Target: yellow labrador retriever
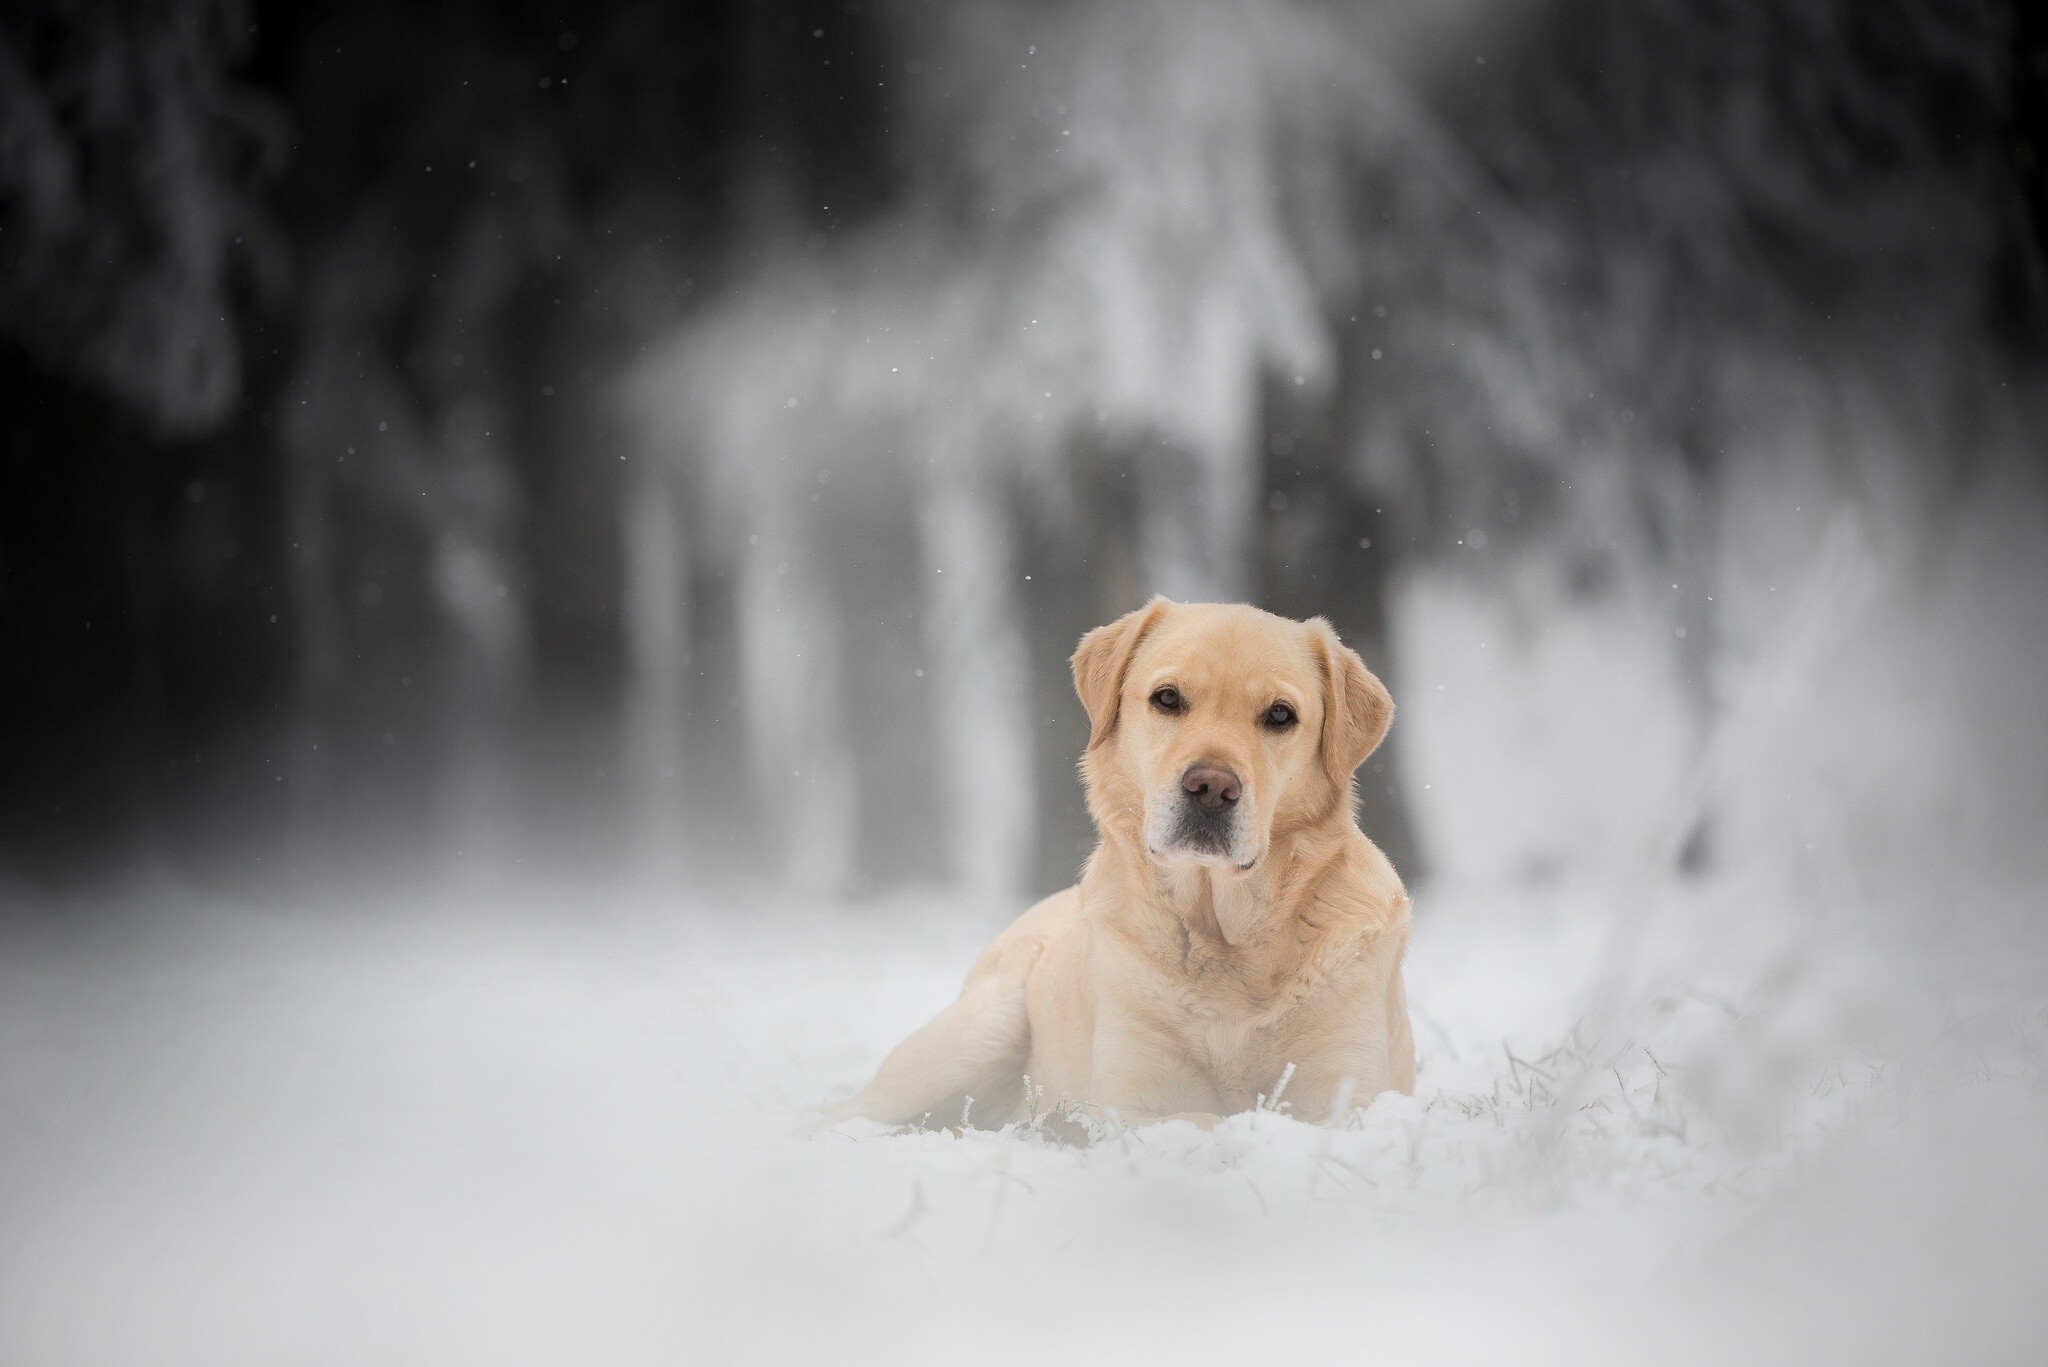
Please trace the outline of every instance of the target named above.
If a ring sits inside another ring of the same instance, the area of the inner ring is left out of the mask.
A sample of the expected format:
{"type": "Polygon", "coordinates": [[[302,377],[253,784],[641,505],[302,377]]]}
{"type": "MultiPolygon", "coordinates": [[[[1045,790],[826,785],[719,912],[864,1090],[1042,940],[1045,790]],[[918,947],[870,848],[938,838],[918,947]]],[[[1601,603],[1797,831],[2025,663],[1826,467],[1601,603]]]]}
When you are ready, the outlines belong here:
{"type": "Polygon", "coordinates": [[[1387,690],[1321,618],[1301,624],[1243,605],[1179,604],[1157,597],[1144,608],[1085,635],[1071,663],[1092,728],[1081,771],[1100,841],[1078,884],[1030,908],[973,964],[958,999],[892,1051],[868,1086],[826,1118],[993,1127],[1062,1106],[1133,1124],[1175,1117],[1206,1124],[1279,1096],[1295,1114],[1321,1121],[1391,1090],[1412,1092],[1416,1066],[1400,968],[1410,926],[1410,902],[1390,862],[1355,824],[1352,773],[1384,737],[1393,709],[1387,690]]]}

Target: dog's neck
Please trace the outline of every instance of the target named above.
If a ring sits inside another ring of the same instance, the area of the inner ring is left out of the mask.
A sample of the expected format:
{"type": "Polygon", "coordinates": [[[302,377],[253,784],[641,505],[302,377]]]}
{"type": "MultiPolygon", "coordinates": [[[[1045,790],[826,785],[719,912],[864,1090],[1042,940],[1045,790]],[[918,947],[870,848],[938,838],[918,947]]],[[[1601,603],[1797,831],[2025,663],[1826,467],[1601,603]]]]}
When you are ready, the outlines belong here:
{"type": "Polygon", "coordinates": [[[1217,939],[1234,948],[1243,948],[1273,920],[1271,890],[1259,869],[1242,872],[1183,862],[1161,871],[1159,882],[1162,895],[1179,920],[1193,932],[1217,939]]]}
{"type": "Polygon", "coordinates": [[[1276,835],[1264,857],[1250,870],[1240,871],[1191,861],[1154,864],[1136,840],[1124,867],[1149,871],[1152,877],[1151,896],[1144,898],[1193,934],[1240,950],[1255,945],[1293,921],[1321,874],[1342,849],[1342,830],[1313,828],[1276,835]]]}

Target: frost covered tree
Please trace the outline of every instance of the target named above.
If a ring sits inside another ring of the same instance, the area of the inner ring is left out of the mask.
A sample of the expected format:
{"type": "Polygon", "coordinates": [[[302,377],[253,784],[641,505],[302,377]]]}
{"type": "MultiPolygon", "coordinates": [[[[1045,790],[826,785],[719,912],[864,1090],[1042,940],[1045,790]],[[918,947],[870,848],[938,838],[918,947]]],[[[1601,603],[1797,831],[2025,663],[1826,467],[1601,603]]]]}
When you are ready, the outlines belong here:
{"type": "MultiPolygon", "coordinates": [[[[305,115],[322,133],[296,164],[285,201],[302,232],[300,333],[284,435],[289,465],[295,614],[301,641],[294,763],[313,829],[325,829],[346,779],[327,758],[389,747],[437,790],[447,844],[473,860],[486,834],[518,818],[522,774],[548,757],[527,743],[525,722],[549,699],[575,708],[617,686],[582,625],[609,587],[617,458],[603,460],[586,400],[594,371],[673,307],[673,296],[628,293],[629,264],[666,242],[691,245],[691,176],[676,173],[678,161],[704,162],[697,92],[646,60],[649,50],[686,51],[702,20],[643,3],[595,12],[587,29],[566,28],[551,14],[487,7],[348,6],[304,15],[288,46],[305,115]]],[[[602,774],[613,762],[601,753],[578,767],[602,774]]]]}
{"type": "MultiPolygon", "coordinates": [[[[468,848],[518,793],[681,870],[801,829],[774,853],[791,878],[825,890],[940,876],[986,892],[1065,879],[1085,844],[1063,657],[1081,631],[1157,591],[1331,614],[1408,699],[1431,687],[1415,624],[1456,618],[1542,679],[1545,638],[1622,633],[1616,695],[1649,692],[1673,766],[1707,750],[1739,673],[1784,634],[1748,585],[1801,574],[1790,528],[1763,574],[1764,504],[1796,484],[1932,576],[1957,544],[1954,510],[2014,463],[2039,401],[2043,38],[2031,10],[2004,2],[1670,0],[1424,7],[1218,0],[1189,3],[596,4],[569,21],[548,6],[322,4],[28,7],[0,22],[0,222],[11,245],[0,318],[17,369],[71,387],[20,449],[122,448],[120,468],[31,460],[45,502],[122,509],[74,595],[48,594],[46,645],[107,592],[130,624],[122,658],[146,695],[249,673],[293,802],[323,840],[346,809],[468,848]],[[137,432],[76,417],[106,394],[137,432]]],[[[1420,843],[1402,832],[1423,702],[1364,777],[1367,824],[1413,873],[1420,843]]],[[[60,583],[67,570],[22,513],[0,527],[6,584],[60,583]]]]}
{"type": "Polygon", "coordinates": [[[0,23],[0,227],[8,260],[0,281],[0,331],[51,369],[106,391],[166,434],[203,433],[219,422],[241,394],[244,361],[235,316],[248,290],[278,287],[283,246],[266,193],[284,161],[287,133],[283,109],[234,74],[252,49],[253,10],[237,0],[175,0],[145,7],[34,3],[11,7],[0,23]]]}
{"type": "MultiPolygon", "coordinates": [[[[1525,623],[1566,623],[1578,604],[1605,602],[1645,640],[1665,639],[1697,741],[1719,725],[1739,673],[1783,636],[1776,607],[1744,601],[1777,515],[1759,500],[1844,508],[1889,548],[1916,547],[1884,572],[1904,574],[1941,544],[1974,476],[2014,461],[2013,431],[2036,401],[2044,283],[2038,233],[2019,206],[2017,12],[2005,5],[1846,4],[1825,0],[1767,7],[1674,0],[1655,5],[1563,4],[1506,33],[1475,28],[1463,34],[1423,113],[1437,135],[1400,140],[1370,292],[1388,315],[1358,408],[1363,472],[1409,515],[1432,558],[1478,578],[1525,623]],[[1457,196],[1415,199],[1408,188],[1430,184],[1414,153],[1435,146],[1427,160],[1456,170],[1457,196]],[[1488,556],[1470,555],[1474,531],[1494,542],[1488,556]],[[1426,417],[1392,391],[1428,396],[1426,417]]],[[[1804,573],[1792,548],[1768,579],[1804,573]]],[[[1708,825],[1698,824],[1686,857],[1703,856],[1708,825]]]]}

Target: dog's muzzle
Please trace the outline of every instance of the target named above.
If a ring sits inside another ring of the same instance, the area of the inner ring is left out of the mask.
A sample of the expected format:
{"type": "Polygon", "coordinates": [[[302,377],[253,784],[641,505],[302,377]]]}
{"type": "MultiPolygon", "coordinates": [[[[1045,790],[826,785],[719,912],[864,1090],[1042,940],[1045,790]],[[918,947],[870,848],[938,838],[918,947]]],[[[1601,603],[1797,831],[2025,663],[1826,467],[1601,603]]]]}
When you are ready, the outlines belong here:
{"type": "Polygon", "coordinates": [[[1228,859],[1246,868],[1253,858],[1241,848],[1241,811],[1242,783],[1237,774],[1224,765],[1206,762],[1191,766],[1181,777],[1180,791],[1154,845],[1155,853],[1181,852],[1228,859]]]}

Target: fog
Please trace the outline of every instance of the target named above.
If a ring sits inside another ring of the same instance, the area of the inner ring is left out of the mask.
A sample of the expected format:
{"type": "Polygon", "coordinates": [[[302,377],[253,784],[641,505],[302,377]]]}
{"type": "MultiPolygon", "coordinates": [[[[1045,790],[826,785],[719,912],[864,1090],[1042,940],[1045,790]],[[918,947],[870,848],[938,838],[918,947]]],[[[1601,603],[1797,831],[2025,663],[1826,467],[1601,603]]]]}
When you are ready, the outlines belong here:
{"type": "Polygon", "coordinates": [[[1825,0],[848,4],[276,5],[182,1],[155,9],[43,3],[0,20],[0,359],[9,383],[0,569],[0,1357],[12,1362],[896,1360],[1379,1351],[1414,1360],[2027,1361],[2048,1337],[2041,1312],[2048,775],[2048,30],[2020,4],[1825,0]],[[1326,616],[1393,691],[1394,730],[1359,774],[1359,816],[1416,898],[1408,973],[1420,1082],[1341,1126],[1285,1110],[1094,1136],[805,1127],[953,993],[973,954],[1031,899],[1071,883],[1093,840],[1074,767],[1088,731],[1066,667],[1079,635],[1158,594],[1326,616]]]}

